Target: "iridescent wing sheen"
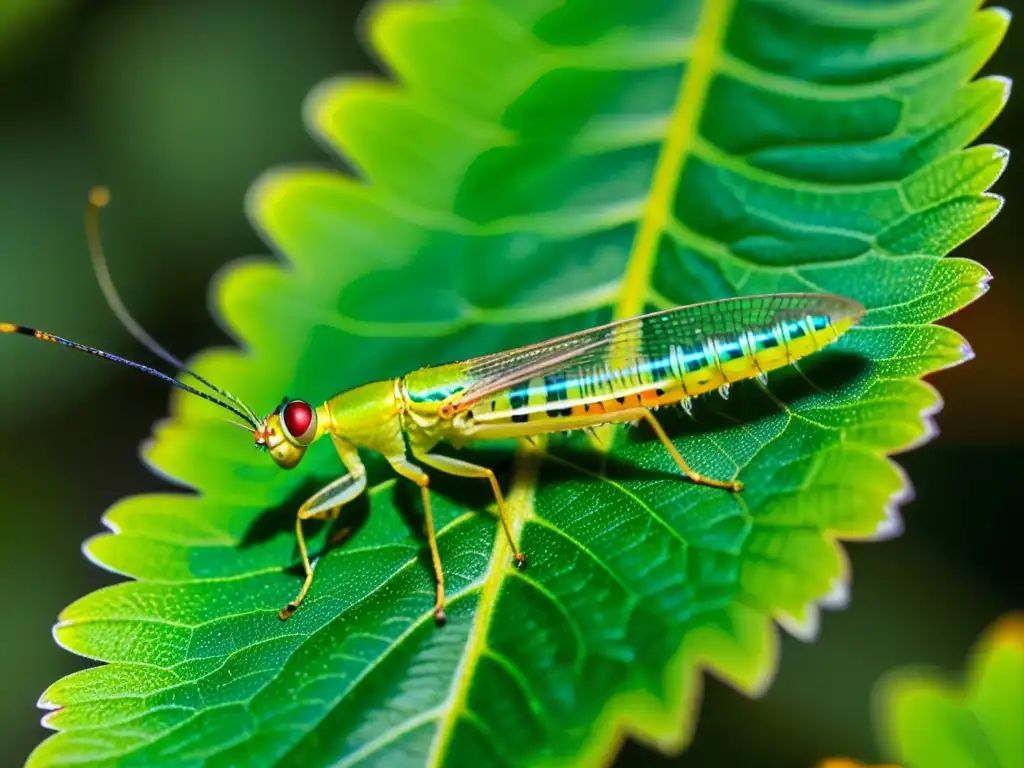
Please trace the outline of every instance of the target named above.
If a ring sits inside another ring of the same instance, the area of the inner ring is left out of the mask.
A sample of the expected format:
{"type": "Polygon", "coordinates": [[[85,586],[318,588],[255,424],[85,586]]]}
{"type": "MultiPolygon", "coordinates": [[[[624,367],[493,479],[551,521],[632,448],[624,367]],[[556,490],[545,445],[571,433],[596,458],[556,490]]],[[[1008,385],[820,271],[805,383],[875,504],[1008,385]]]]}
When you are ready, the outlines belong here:
{"type": "Polygon", "coordinates": [[[769,330],[779,324],[797,321],[811,315],[830,317],[833,321],[860,316],[865,309],[857,302],[837,295],[782,293],[727,299],[673,308],[615,322],[511,350],[466,360],[468,378],[471,382],[454,404],[454,412],[466,410],[484,398],[528,380],[555,373],[615,365],[615,360],[622,360],[624,364],[637,358],[658,359],[669,355],[672,347],[698,344],[707,339],[732,340],[744,332],[756,333],[769,330]]]}

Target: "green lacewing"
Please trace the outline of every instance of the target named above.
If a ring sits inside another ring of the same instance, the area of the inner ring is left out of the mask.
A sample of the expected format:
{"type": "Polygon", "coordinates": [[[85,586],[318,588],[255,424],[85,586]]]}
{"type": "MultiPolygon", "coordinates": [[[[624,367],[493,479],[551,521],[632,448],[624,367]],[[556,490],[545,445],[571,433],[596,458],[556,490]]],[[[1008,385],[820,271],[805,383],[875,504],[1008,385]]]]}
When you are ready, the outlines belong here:
{"type": "Polygon", "coordinates": [[[420,487],[436,586],[434,617],[438,624],[444,623],[444,575],[432,516],[427,467],[455,476],[489,480],[509,549],[518,567],[527,563],[515,540],[500,486],[492,469],[433,451],[443,441],[458,449],[472,442],[533,436],[628,422],[646,421],[683,474],[693,482],[735,492],[743,490],[740,480],[710,478],[690,469],[653,413],[659,406],[678,405],[690,412],[693,398],[716,389],[726,398],[731,385],[791,364],[836,340],[863,317],[864,306],[846,297],[819,293],[785,293],[738,297],[658,311],[482,357],[422,368],[399,378],[367,383],[340,393],[316,406],[299,399],[287,399],[262,420],[243,401],[192,371],[150,337],[127,312],[110,279],[99,238],[99,210],[109,202],[109,193],[101,187],[90,192],[86,226],[93,264],[108,304],[130,333],[160,358],[198,383],[195,388],[153,368],[35,329],[0,322],[0,333],[18,333],[85,352],[140,370],[228,410],[282,469],[294,468],[314,441],[329,435],[347,472],[303,502],[296,515],[296,537],[306,576],[296,597],[279,611],[281,620],[289,619],[306,597],[314,576],[302,528],[303,520],[333,518],[366,488],[366,472],[357,449],[365,448],[381,454],[398,474],[420,487]]]}

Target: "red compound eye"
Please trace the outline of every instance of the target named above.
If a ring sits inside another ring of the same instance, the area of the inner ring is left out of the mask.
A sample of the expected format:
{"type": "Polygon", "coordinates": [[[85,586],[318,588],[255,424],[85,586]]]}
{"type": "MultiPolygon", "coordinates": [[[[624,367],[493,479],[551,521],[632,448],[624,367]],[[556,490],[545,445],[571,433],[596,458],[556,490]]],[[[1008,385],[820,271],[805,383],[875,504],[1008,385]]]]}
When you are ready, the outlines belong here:
{"type": "Polygon", "coordinates": [[[296,442],[304,445],[311,442],[316,432],[316,416],[314,411],[307,402],[299,400],[292,400],[283,408],[282,419],[283,425],[289,436],[296,442]]]}

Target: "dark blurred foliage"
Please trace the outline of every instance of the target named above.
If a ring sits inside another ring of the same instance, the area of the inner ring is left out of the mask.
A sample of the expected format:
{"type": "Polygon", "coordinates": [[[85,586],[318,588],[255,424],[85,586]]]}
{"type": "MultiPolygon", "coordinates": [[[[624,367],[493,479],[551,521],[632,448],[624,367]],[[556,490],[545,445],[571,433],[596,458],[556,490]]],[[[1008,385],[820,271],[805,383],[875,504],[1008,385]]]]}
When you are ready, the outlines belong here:
{"type": "MultiPolygon", "coordinates": [[[[310,87],[330,75],[375,69],[356,39],[361,0],[305,0],[299,5],[263,0],[132,0],[2,0],[0,20],[0,320],[37,326],[118,352],[147,359],[107,312],[90,271],[82,230],[82,206],[89,186],[103,182],[115,191],[104,229],[112,271],[128,305],[154,334],[181,356],[228,340],[207,311],[207,283],[227,261],[266,250],[242,214],[247,187],[261,171],[279,164],[335,162],[304,132],[301,104],[310,87]]],[[[1024,462],[1024,359],[1018,340],[1024,328],[1024,273],[1017,242],[1024,174],[1015,155],[1024,126],[1019,100],[1013,98],[985,139],[1012,149],[1010,168],[994,190],[1009,199],[998,219],[957,253],[983,262],[995,275],[990,294],[946,322],[969,337],[978,359],[932,377],[946,399],[936,440],[899,459],[914,482],[917,498],[904,508],[906,532],[891,542],[846,545],[854,573],[850,607],[823,613],[820,636],[811,645],[783,637],[780,674],[766,696],[753,702],[713,679],[706,686],[695,742],[684,757],[667,761],[632,743],[625,747],[620,764],[806,766],[829,754],[846,753],[868,760],[878,756],[870,724],[870,688],[881,673],[900,664],[930,664],[957,673],[974,638],[1001,612],[1024,606],[1024,584],[1019,567],[1021,498],[1016,476],[1024,462]]],[[[4,338],[0,347],[0,499],[0,576],[8,606],[0,666],[0,763],[18,764],[44,735],[35,701],[50,682],[89,663],[58,648],[49,633],[61,608],[85,593],[120,580],[90,564],[79,551],[82,540],[99,531],[102,511],[124,495],[166,488],[139,460],[136,448],[167,410],[167,387],[136,374],[20,338],[4,338]]],[[[985,72],[1023,78],[1019,21],[985,72]]]]}

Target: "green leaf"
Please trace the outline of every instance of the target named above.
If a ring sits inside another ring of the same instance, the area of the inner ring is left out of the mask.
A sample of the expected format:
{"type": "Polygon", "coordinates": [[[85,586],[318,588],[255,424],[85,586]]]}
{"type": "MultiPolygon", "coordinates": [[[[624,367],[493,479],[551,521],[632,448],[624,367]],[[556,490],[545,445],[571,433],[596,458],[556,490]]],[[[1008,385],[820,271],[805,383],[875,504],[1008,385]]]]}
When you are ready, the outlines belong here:
{"type": "MultiPolygon", "coordinates": [[[[875,722],[886,752],[901,765],[912,768],[1008,768],[1024,764],[1024,649],[1024,612],[1006,614],[987,629],[972,651],[963,685],[924,669],[904,669],[888,674],[876,687],[875,722]]],[[[819,768],[856,768],[862,764],[837,758],[821,763],[819,768]]]]}
{"type": "MultiPolygon", "coordinates": [[[[356,167],[358,179],[331,170],[295,169],[271,172],[251,190],[251,217],[286,261],[250,261],[228,269],[218,284],[216,309],[247,351],[209,350],[194,363],[200,372],[267,412],[287,394],[316,402],[366,380],[396,376],[422,365],[498,350],[656,307],[739,294],[799,290],[832,290],[861,300],[870,310],[860,327],[795,371],[773,377],[770,397],[752,384],[698,404],[695,423],[669,414],[664,421],[678,448],[698,472],[745,481],[742,496],[688,484],[649,433],[618,433],[602,453],[581,439],[481,452],[506,489],[528,570],[514,570],[484,482],[436,478],[433,495],[448,590],[448,626],[431,622],[432,581],[416,490],[373,464],[370,491],[341,517],[351,535],[321,558],[310,597],[287,624],[276,616],[300,584],[292,516],[305,495],[343,471],[325,440],[292,473],[279,470],[205,403],[179,395],[144,454],[155,470],[199,492],[131,496],[107,512],[108,533],[89,541],[85,550],[99,565],[136,579],[86,596],[63,611],[55,638],[73,652],[107,663],[62,679],[43,695],[47,724],[60,731],[35,751],[29,765],[231,765],[602,763],[627,731],[664,750],[679,751],[689,738],[703,669],[754,695],[764,690],[777,667],[777,624],[804,638],[814,635],[820,605],[840,605],[850,573],[839,541],[893,535],[910,485],[886,455],[927,440],[941,398],[920,377],[966,359],[970,348],[956,332],[932,324],[983,293],[988,276],[983,266],[945,255],[996,215],[1001,200],[985,192],[1006,165],[1006,151],[987,145],[964,151],[1006,103],[1006,80],[972,79],[1003,38],[1008,15],[965,0],[909,0],[883,3],[644,0],[465,0],[440,3],[394,2],[377,6],[368,26],[370,40],[397,82],[359,79],[327,82],[310,95],[307,117],[314,133],[356,167]]],[[[317,531],[314,550],[338,530],[317,531]]]]}
{"type": "Polygon", "coordinates": [[[1006,615],[985,633],[973,651],[964,685],[958,686],[922,670],[904,670],[891,675],[879,684],[879,720],[888,752],[906,766],[942,766],[946,768],[1007,768],[1024,764],[1024,613],[1006,615]]]}

